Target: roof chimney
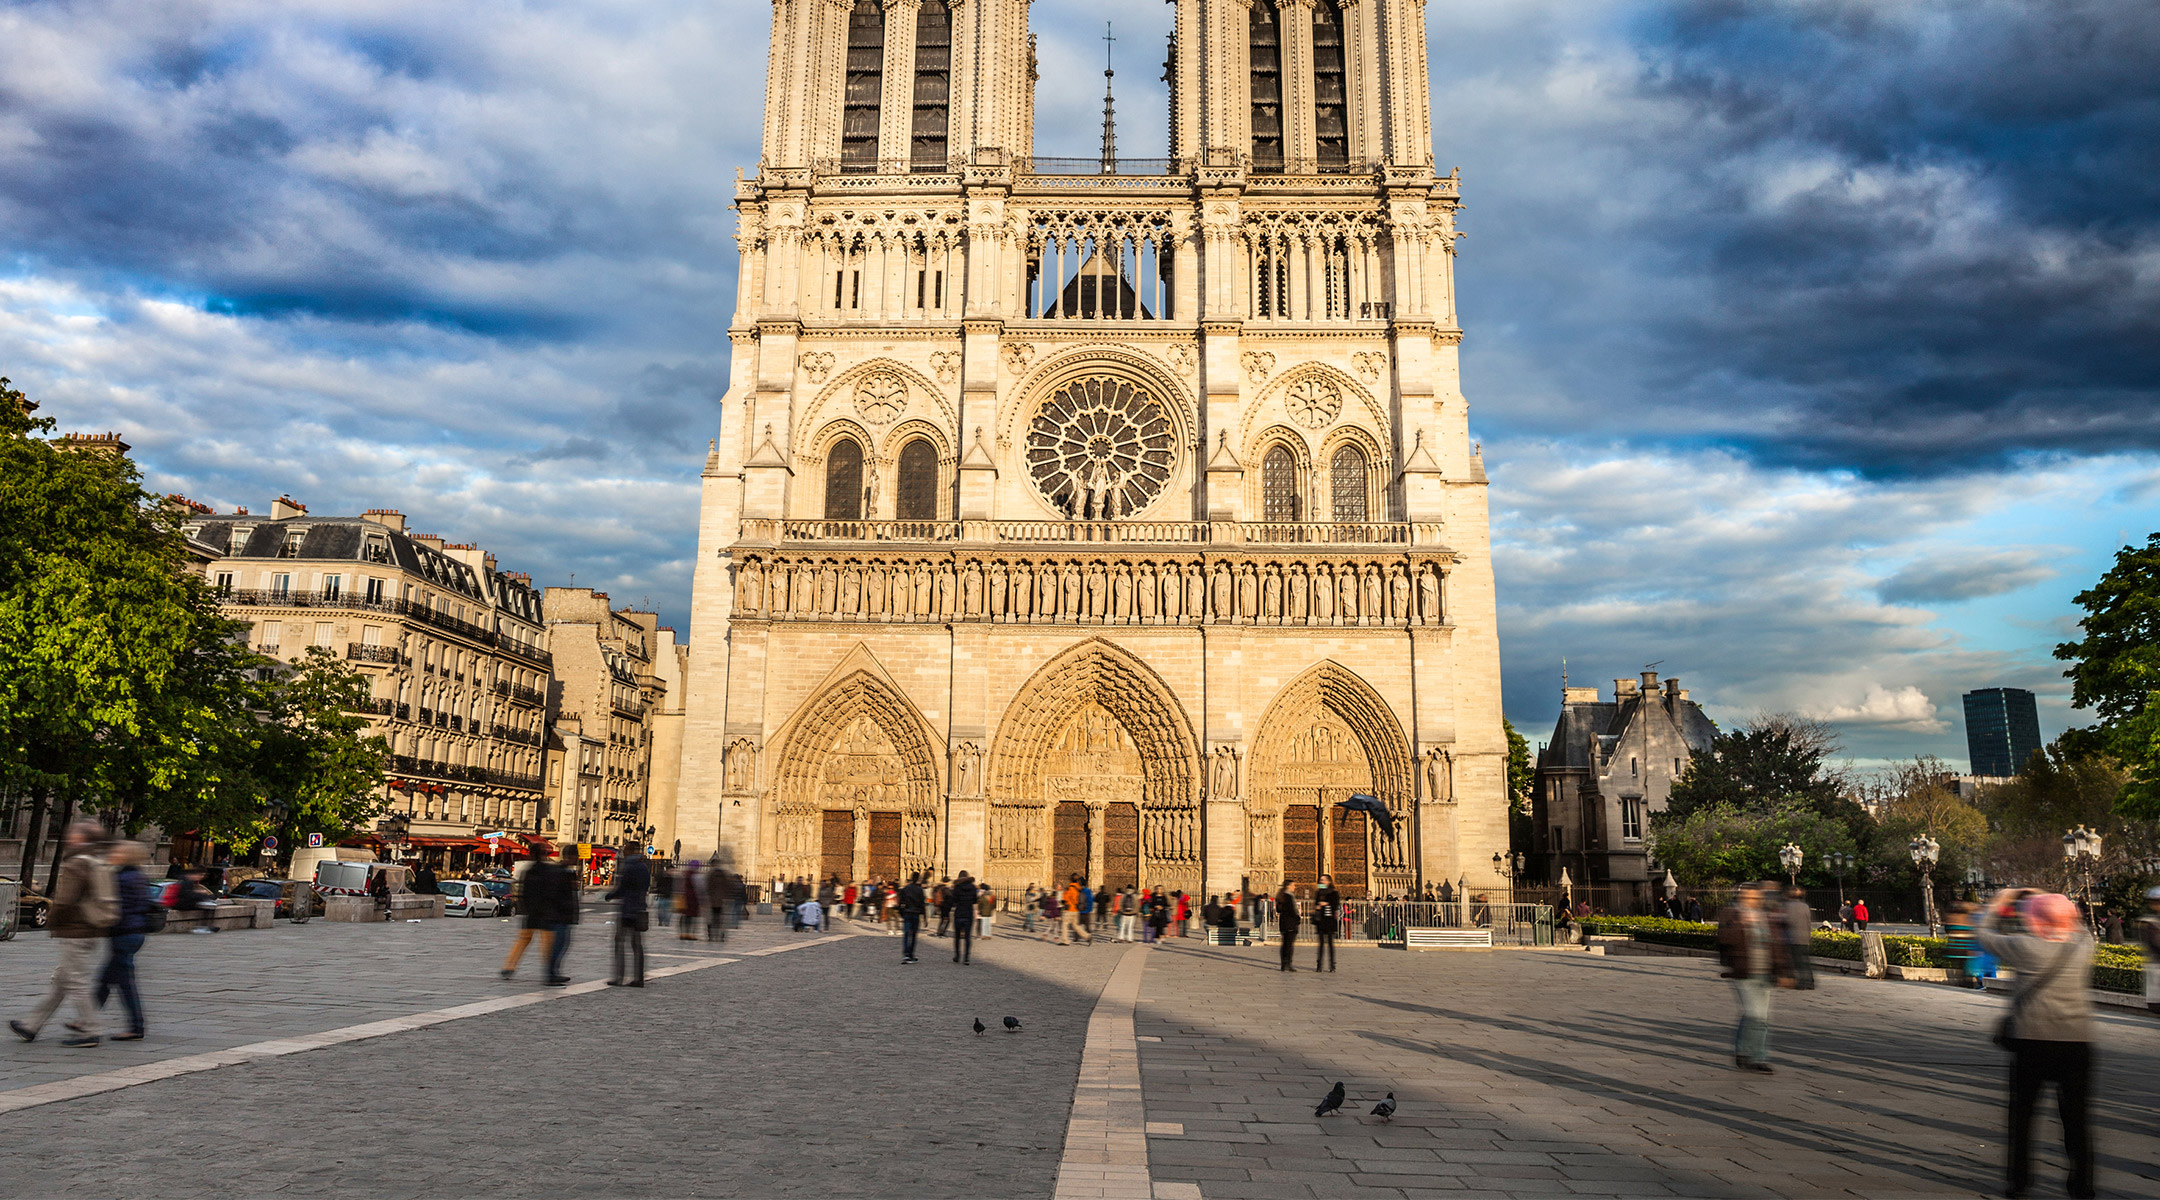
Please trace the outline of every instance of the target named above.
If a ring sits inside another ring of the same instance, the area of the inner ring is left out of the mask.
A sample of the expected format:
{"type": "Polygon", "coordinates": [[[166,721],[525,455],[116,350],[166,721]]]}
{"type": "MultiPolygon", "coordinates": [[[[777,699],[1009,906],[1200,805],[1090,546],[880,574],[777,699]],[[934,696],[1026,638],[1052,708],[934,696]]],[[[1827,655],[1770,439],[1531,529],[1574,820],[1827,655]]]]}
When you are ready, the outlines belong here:
{"type": "Polygon", "coordinates": [[[1658,676],[1656,672],[1651,670],[1645,670],[1640,673],[1640,688],[1646,695],[1656,692],[1658,688],[1658,676]]]}
{"type": "Polygon", "coordinates": [[[307,507],[286,495],[282,495],[273,502],[270,511],[272,520],[284,520],[307,515],[307,507]]]}
{"type": "Polygon", "coordinates": [[[402,513],[397,510],[383,509],[369,509],[363,515],[363,519],[400,533],[406,532],[406,519],[402,513]]]}
{"type": "Polygon", "coordinates": [[[1635,679],[1615,679],[1615,692],[1616,702],[1638,694],[1638,684],[1635,679]]]}
{"type": "Polygon", "coordinates": [[[60,438],[59,448],[110,454],[123,457],[132,449],[115,431],[98,434],[70,433],[60,438]]]}

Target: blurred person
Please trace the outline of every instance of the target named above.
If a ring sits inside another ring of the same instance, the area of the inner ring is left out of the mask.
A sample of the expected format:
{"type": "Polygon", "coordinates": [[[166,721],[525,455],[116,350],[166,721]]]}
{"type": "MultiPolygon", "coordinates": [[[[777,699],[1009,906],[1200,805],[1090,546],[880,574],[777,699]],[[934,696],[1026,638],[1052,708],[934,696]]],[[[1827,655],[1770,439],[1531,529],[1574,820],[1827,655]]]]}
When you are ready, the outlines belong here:
{"type": "Polygon", "coordinates": [[[1138,916],[1138,904],[1134,889],[1129,886],[1118,892],[1116,902],[1117,921],[1115,941],[1129,943],[1136,939],[1138,916]]]}
{"type": "Polygon", "coordinates": [[[1284,972],[1295,972],[1293,961],[1294,948],[1300,920],[1297,902],[1291,890],[1292,880],[1285,876],[1273,901],[1280,943],[1280,970],[1284,972]]]}
{"type": "MultiPolygon", "coordinates": [[[[670,925],[675,908],[676,876],[665,862],[656,863],[652,875],[652,906],[659,926],[665,928],[670,925]]],[[[686,875],[696,872],[694,861],[684,869],[686,875]]],[[[685,923],[687,933],[688,922],[687,917],[685,923]]]]}
{"type": "Polygon", "coordinates": [[[813,895],[798,906],[797,930],[822,931],[824,918],[824,910],[817,898],[813,895]]]}
{"type": "Polygon", "coordinates": [[[1032,935],[1035,931],[1040,901],[1040,894],[1035,886],[1031,881],[1024,891],[1021,902],[1022,924],[1021,932],[1025,935],[1032,935]]]}
{"type": "MultiPolygon", "coordinates": [[[[368,893],[378,906],[383,920],[387,921],[391,919],[391,895],[387,871],[378,870],[372,873],[368,886],[368,893]]],[[[215,930],[211,925],[206,925],[197,928],[215,930]]],[[[203,906],[214,907],[214,902],[203,906]]]]}
{"type": "Polygon", "coordinates": [[[1342,896],[1333,884],[1331,875],[1322,874],[1314,895],[1310,911],[1310,921],[1315,937],[1316,957],[1314,971],[1319,972],[1324,964],[1327,971],[1335,971],[1335,943],[1338,924],[1341,914],[1342,896]]]}
{"type": "Polygon", "coordinates": [[[1978,952],[1973,930],[1975,919],[1975,906],[1969,902],[1959,901],[1951,906],[1944,919],[1945,957],[1953,982],[1962,987],[1984,986],[1978,971],[1978,952]]]}
{"type": "Polygon", "coordinates": [[[1719,915],[1718,943],[1726,978],[1733,980],[1740,1013],[1735,1035],[1734,1058],[1736,1068],[1772,1073],[1769,1057],[1771,993],[1773,986],[1789,985],[1789,942],[1780,929],[1782,914],[1774,911],[1774,886],[1747,885],[1737,891],[1734,900],[1719,915]]]}
{"type": "Polygon", "coordinates": [[[1105,930],[1106,936],[1114,927],[1112,918],[1115,908],[1115,892],[1107,886],[1103,889],[1091,892],[1092,910],[1089,926],[1091,932],[1096,929],[1105,930]]]}
{"type": "Polygon", "coordinates": [[[2093,1025],[2090,977],[2096,949],[2075,905],[2064,896],[2027,889],[2004,889],[1989,902],[1975,933],[1985,950],[2016,971],[2015,991],[1996,1040],[2012,1052],[2008,1112],[2007,1195],[2024,1196],[2031,1185],[2030,1131],[2040,1092],[2046,1084],[2054,1084],[2069,1165],[2068,1194],[2074,1197],[2095,1196],[2094,1156],[2089,1121],[2090,1090],[2093,1068],[2093,1025]]]}
{"type": "Polygon", "coordinates": [[[1845,932],[1854,932],[1853,923],[1853,903],[1849,900],[1843,900],[1840,905],[1838,915],[1839,927],[1845,932]]]}
{"type": "Polygon", "coordinates": [[[1092,895],[1086,887],[1081,875],[1075,873],[1070,876],[1069,881],[1060,898],[1060,909],[1062,916],[1060,944],[1082,940],[1092,945],[1093,935],[1080,918],[1089,910],[1092,895]]]}
{"type": "Polygon", "coordinates": [[[1859,932],[1866,932],[1870,917],[1870,913],[1864,898],[1855,900],[1852,913],[1853,921],[1859,932]]]}
{"type": "Polygon", "coordinates": [[[741,877],[728,870],[716,850],[701,873],[699,887],[706,905],[705,939],[709,942],[724,942],[734,914],[742,909],[742,895],[745,889],[741,877]]]}
{"type": "Polygon", "coordinates": [[[983,883],[980,889],[977,905],[979,921],[978,936],[985,939],[992,937],[999,898],[992,886],[983,883]]]}
{"type": "Polygon", "coordinates": [[[78,1019],[70,1025],[74,1035],[60,1043],[69,1048],[93,1048],[100,1045],[98,1011],[92,997],[92,977],[104,936],[120,919],[120,905],[112,872],[99,852],[98,843],[105,831],[96,822],[77,822],[69,826],[62,838],[62,864],[47,910],[49,935],[57,943],[58,957],[46,995],[28,1021],[10,1020],[10,1029],[24,1042],[34,1041],[51,1015],[68,999],[74,999],[78,1019]]]}
{"type": "Polygon", "coordinates": [[[897,903],[902,930],[902,965],[918,962],[915,952],[921,924],[927,909],[927,901],[922,884],[921,872],[914,872],[909,875],[907,884],[898,892],[897,903]]]}
{"type": "Polygon", "coordinates": [[[1788,944],[1788,955],[1794,987],[1800,990],[1814,990],[1815,984],[1812,967],[1812,950],[1813,920],[1804,889],[1790,885],[1784,894],[1782,933],[1788,944]]]}
{"type": "Polygon", "coordinates": [[[932,889],[931,898],[938,915],[938,924],[933,936],[940,938],[947,936],[950,923],[952,905],[951,896],[951,880],[947,877],[932,889]]]}
{"type": "Polygon", "coordinates": [[[1042,938],[1045,942],[1062,946],[1066,944],[1059,909],[1061,898],[1055,888],[1046,888],[1038,896],[1038,908],[1044,919],[1042,938]]]}
{"type": "MultiPolygon", "coordinates": [[[[541,857],[528,867],[517,884],[517,905],[522,914],[521,926],[498,974],[503,980],[512,979],[527,947],[537,938],[540,948],[537,954],[543,963],[551,962],[560,919],[561,889],[557,878],[563,867],[551,860],[541,857]]],[[[555,972],[550,968],[546,973],[551,979],[555,972]]]]}
{"type": "Polygon", "coordinates": [[[706,891],[714,882],[702,869],[702,864],[695,858],[687,863],[675,887],[676,894],[671,901],[683,917],[677,940],[696,940],[696,921],[705,914],[707,903],[706,891]]]}
{"type": "Polygon", "coordinates": [[[2160,1013],[2160,887],[2153,887],[2144,894],[2146,910],[2137,921],[2136,930],[2137,941],[2147,957],[2144,967],[2145,1000],[2149,1011],[2160,1013]]]}
{"type": "Polygon", "coordinates": [[[616,867],[615,883],[603,898],[620,902],[612,951],[612,969],[608,986],[645,987],[645,951],[643,936],[649,922],[648,897],[650,886],[650,865],[641,844],[634,840],[626,840],[616,867]],[[625,979],[626,956],[634,973],[634,978],[625,979]]]}
{"type": "Polygon", "coordinates": [[[1186,935],[1186,929],[1191,917],[1191,898],[1180,890],[1173,892],[1174,900],[1173,925],[1176,932],[1175,936],[1182,938],[1186,935]]]}
{"type": "Polygon", "coordinates": [[[856,914],[856,907],[860,889],[858,883],[849,883],[844,889],[842,897],[842,914],[852,919],[856,914]]]}
{"type": "Polygon", "coordinates": [[[976,907],[981,897],[981,891],[968,872],[963,870],[958,875],[948,893],[948,902],[953,914],[951,931],[954,942],[954,962],[969,965],[971,960],[976,907]]]}
{"type": "Polygon", "coordinates": [[[153,905],[149,881],[140,867],[148,858],[142,843],[124,839],[115,844],[108,855],[118,907],[118,920],[108,931],[108,955],[96,987],[95,1002],[101,1010],[111,994],[117,992],[128,1015],[128,1030],[111,1035],[111,1040],[124,1041],[139,1040],[145,1036],[146,1027],[134,962],[150,929],[150,911],[153,905]]]}

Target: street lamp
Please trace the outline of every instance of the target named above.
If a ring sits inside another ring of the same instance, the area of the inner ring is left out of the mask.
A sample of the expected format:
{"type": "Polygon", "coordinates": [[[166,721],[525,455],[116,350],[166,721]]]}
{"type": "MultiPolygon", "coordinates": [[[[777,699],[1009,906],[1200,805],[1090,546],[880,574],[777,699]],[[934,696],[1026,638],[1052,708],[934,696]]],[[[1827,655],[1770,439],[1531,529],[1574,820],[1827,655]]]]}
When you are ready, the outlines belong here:
{"type": "Polygon", "coordinates": [[[1922,834],[1910,840],[1909,849],[1913,862],[1922,874],[1924,906],[1930,937],[1936,936],[1938,932],[1937,912],[1932,886],[1932,871],[1939,859],[1940,846],[1930,835],[1922,834]]]}
{"type": "Polygon", "coordinates": [[[1842,913],[1844,903],[1843,886],[1845,875],[1854,867],[1856,860],[1852,855],[1839,851],[1834,851],[1824,857],[1825,866],[1836,876],[1839,896],[1839,908],[1842,913]]]}
{"type": "Polygon", "coordinates": [[[2063,836],[2065,865],[2069,872],[2082,877],[2081,900],[2085,908],[2087,919],[2091,920],[2091,898],[2092,874],[2099,862],[2102,851],[2102,835],[2081,824],[2063,836]]]}
{"type": "Polygon", "coordinates": [[[1797,844],[1789,842],[1779,849],[1778,858],[1787,871],[1790,885],[1797,888],[1797,873],[1804,860],[1804,853],[1797,844]]]}

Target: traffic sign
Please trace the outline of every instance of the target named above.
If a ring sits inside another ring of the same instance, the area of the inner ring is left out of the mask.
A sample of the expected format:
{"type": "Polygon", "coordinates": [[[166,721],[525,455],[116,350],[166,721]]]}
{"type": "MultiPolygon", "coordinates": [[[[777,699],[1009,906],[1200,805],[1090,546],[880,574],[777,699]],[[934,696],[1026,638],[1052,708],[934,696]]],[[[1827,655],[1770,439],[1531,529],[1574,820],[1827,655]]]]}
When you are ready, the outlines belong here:
{"type": "Polygon", "coordinates": [[[269,835],[264,838],[262,844],[262,848],[266,850],[275,850],[279,844],[277,837],[273,835],[269,835]]]}
{"type": "Polygon", "coordinates": [[[323,846],[324,842],[324,835],[318,832],[307,834],[307,845],[311,848],[319,848],[323,846]]]}

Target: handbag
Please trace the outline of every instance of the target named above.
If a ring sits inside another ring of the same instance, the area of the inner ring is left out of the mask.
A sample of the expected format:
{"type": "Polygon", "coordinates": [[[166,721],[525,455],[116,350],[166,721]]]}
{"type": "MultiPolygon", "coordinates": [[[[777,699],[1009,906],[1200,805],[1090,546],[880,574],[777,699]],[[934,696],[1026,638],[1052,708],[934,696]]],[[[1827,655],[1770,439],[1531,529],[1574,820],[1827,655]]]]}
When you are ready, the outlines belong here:
{"type": "Polygon", "coordinates": [[[2075,951],[2075,942],[2066,944],[2055,960],[2028,984],[2021,982],[2009,1010],[1998,1025],[1991,1041],[2001,1049],[2011,1050],[2018,1018],[2029,996],[2038,991],[2056,975],[2075,951]]]}

